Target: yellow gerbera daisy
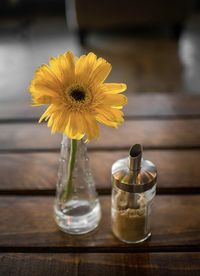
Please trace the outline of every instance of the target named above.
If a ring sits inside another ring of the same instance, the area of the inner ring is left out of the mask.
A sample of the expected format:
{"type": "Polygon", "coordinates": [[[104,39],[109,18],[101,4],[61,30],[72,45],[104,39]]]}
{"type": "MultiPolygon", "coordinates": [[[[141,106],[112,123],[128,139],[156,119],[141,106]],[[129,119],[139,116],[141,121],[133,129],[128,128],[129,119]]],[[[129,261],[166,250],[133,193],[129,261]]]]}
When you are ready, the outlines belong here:
{"type": "Polygon", "coordinates": [[[99,136],[99,129],[98,122],[114,127],[123,122],[123,113],[120,109],[127,103],[127,98],[123,95],[118,93],[126,91],[126,85],[122,83],[104,83],[111,70],[111,65],[104,58],[97,58],[93,52],[87,55],[83,55],[79,58],[75,58],[72,52],[68,52],[55,58],[51,58],[48,65],[41,65],[35,73],[34,79],[32,81],[29,88],[33,101],[33,105],[49,105],[39,121],[40,123],[43,119],[48,120],[48,126],[52,128],[52,133],[58,132],[62,132],[72,139],[80,140],[86,134],[88,141],[99,136]]]}

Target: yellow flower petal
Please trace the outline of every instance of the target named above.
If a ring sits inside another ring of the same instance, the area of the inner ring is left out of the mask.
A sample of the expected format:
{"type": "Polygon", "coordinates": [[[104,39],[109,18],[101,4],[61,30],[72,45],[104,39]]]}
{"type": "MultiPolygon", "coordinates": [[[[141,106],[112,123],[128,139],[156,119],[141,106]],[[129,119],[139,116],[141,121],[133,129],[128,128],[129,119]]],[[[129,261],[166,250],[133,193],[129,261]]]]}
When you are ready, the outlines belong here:
{"type": "Polygon", "coordinates": [[[77,115],[76,117],[76,113],[72,112],[74,113],[71,113],[69,117],[69,121],[65,129],[64,133],[69,137],[72,139],[76,139],[78,140],[83,139],[81,138],[85,135],[84,134],[82,131],[82,127],[80,125],[80,120],[79,122],[77,115]]]}
{"type": "Polygon", "coordinates": [[[58,106],[56,106],[52,104],[46,109],[46,110],[40,118],[39,121],[40,124],[44,119],[48,119],[52,114],[56,112],[58,108],[56,107],[58,106]]]}
{"type": "Polygon", "coordinates": [[[87,56],[85,55],[81,55],[79,59],[78,57],[76,61],[75,73],[76,75],[80,75],[82,72],[83,70],[84,72],[84,67],[86,62],[87,56]]]}
{"type": "Polygon", "coordinates": [[[120,124],[124,121],[123,116],[123,112],[117,109],[111,108],[102,107],[97,110],[98,112],[98,114],[96,116],[97,121],[98,121],[112,127],[114,127],[116,128],[118,124],[120,124]]]}
{"type": "Polygon", "coordinates": [[[91,74],[94,70],[97,62],[97,58],[95,54],[91,53],[90,53],[86,56],[87,55],[83,55],[77,60],[76,65],[76,75],[80,77],[83,81],[89,79],[91,74]]]}
{"type": "Polygon", "coordinates": [[[53,125],[54,121],[54,114],[52,114],[52,116],[51,114],[49,118],[48,116],[48,121],[47,125],[49,128],[53,125]]]}
{"type": "Polygon", "coordinates": [[[37,106],[51,104],[52,102],[52,98],[47,96],[42,96],[44,97],[37,98],[33,97],[32,102],[32,106],[37,106]]]}
{"type": "Polygon", "coordinates": [[[48,87],[50,87],[53,91],[56,87],[56,89],[59,89],[61,85],[61,83],[57,76],[55,74],[48,65],[44,64],[43,64],[36,70],[34,79],[32,80],[33,84],[39,84],[41,83],[48,87]]]}
{"type": "Polygon", "coordinates": [[[127,88],[126,84],[122,83],[105,83],[103,84],[102,84],[101,88],[103,89],[104,93],[109,94],[117,94],[125,91],[127,88]]]}
{"type": "Polygon", "coordinates": [[[99,65],[104,64],[108,62],[104,59],[100,57],[101,58],[98,58],[96,63],[95,66],[95,70],[99,65]]]}
{"type": "Polygon", "coordinates": [[[44,65],[39,68],[35,74],[35,78],[31,83],[29,87],[29,91],[31,94],[33,98],[33,104],[36,105],[48,104],[52,103],[52,98],[55,97],[55,98],[59,97],[60,85],[59,81],[55,77],[50,70],[46,65],[44,65]]]}
{"type": "Polygon", "coordinates": [[[127,102],[127,97],[125,95],[119,94],[114,95],[116,94],[106,94],[103,100],[103,104],[108,105],[112,107],[122,107],[127,104],[128,100],[127,102]]]}
{"type": "Polygon", "coordinates": [[[70,80],[74,78],[75,70],[74,56],[72,52],[67,52],[66,54],[60,55],[56,58],[51,58],[49,61],[50,67],[52,71],[57,77],[62,84],[63,85],[70,81],[70,80]]]}
{"type": "Polygon", "coordinates": [[[97,138],[99,135],[99,126],[98,126],[96,121],[94,117],[91,115],[88,114],[83,117],[83,120],[85,120],[85,126],[86,130],[85,131],[87,135],[87,141],[85,142],[88,142],[95,138],[97,138]]]}
{"type": "Polygon", "coordinates": [[[43,96],[55,97],[60,96],[55,92],[56,91],[44,83],[40,82],[36,83],[31,83],[30,88],[29,86],[30,93],[31,93],[36,97],[41,98],[39,97],[43,96]]]}
{"type": "Polygon", "coordinates": [[[118,125],[116,122],[112,122],[106,118],[103,114],[99,114],[96,116],[96,120],[99,122],[111,127],[116,128],[117,128],[117,124],[118,125]]]}
{"type": "Polygon", "coordinates": [[[29,88],[30,93],[33,95],[33,105],[51,104],[54,97],[54,100],[59,100],[59,95],[54,91],[50,88],[41,83],[35,83],[37,84],[31,83],[30,87],[29,88]]]}
{"type": "Polygon", "coordinates": [[[104,64],[103,60],[95,69],[92,73],[90,78],[90,82],[94,85],[95,84],[97,85],[103,83],[104,81],[108,76],[110,72],[112,67],[110,63],[106,62],[104,64]]]}
{"type": "Polygon", "coordinates": [[[53,116],[52,129],[52,133],[59,132],[64,133],[67,126],[68,126],[70,118],[70,112],[68,110],[64,109],[62,110],[60,110],[54,113],[53,116]]]}

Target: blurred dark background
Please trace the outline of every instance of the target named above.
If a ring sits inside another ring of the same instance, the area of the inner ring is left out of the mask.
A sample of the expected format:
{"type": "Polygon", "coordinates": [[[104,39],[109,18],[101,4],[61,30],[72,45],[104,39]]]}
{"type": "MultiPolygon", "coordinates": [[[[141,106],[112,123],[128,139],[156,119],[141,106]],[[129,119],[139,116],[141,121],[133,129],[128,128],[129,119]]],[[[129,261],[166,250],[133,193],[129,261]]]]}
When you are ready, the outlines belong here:
{"type": "Polygon", "coordinates": [[[68,50],[72,50],[77,55],[91,51],[107,59],[114,66],[109,81],[126,82],[128,86],[127,94],[134,93],[162,92],[173,93],[185,93],[196,94],[200,92],[200,1],[184,0],[165,1],[157,0],[103,0],[99,1],[95,0],[44,0],[0,0],[0,102],[26,102],[30,101],[27,88],[35,70],[41,63],[47,63],[50,56],[55,56],[68,50]]]}

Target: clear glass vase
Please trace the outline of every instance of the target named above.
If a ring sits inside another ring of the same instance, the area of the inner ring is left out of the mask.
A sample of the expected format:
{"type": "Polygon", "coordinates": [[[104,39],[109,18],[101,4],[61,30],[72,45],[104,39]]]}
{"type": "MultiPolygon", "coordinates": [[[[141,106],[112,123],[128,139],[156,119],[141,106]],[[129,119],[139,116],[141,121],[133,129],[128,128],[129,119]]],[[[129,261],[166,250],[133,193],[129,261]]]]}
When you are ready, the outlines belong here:
{"type": "Polygon", "coordinates": [[[54,208],[55,218],[57,224],[61,230],[67,233],[76,235],[88,233],[97,227],[101,218],[101,210],[100,205],[95,187],[95,184],[90,170],[87,152],[87,144],[82,140],[79,141],[70,139],[63,135],[61,146],[61,154],[59,166],[57,188],[56,199],[54,208]]]}

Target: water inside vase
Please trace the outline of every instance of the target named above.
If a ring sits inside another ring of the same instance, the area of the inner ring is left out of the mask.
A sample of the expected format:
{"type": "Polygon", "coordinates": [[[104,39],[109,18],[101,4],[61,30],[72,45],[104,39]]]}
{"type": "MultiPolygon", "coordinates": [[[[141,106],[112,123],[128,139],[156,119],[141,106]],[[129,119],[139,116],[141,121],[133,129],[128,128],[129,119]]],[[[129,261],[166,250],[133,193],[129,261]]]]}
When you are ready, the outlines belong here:
{"type": "Polygon", "coordinates": [[[79,200],[73,199],[67,202],[67,206],[61,209],[59,205],[55,205],[55,218],[57,223],[61,230],[67,233],[72,234],[83,234],[89,232],[97,227],[99,223],[101,216],[101,214],[99,200],[97,199],[94,201],[90,202],[86,200],[79,200]]]}

